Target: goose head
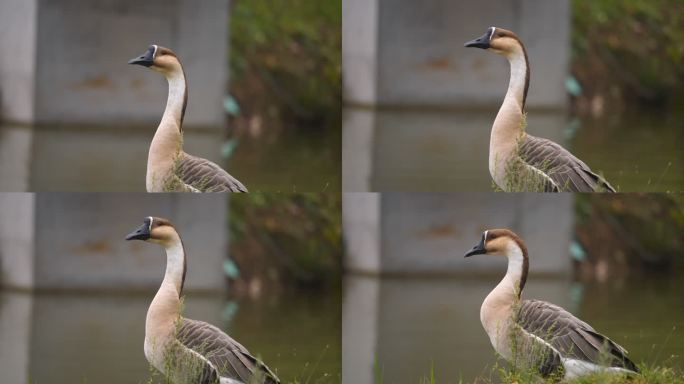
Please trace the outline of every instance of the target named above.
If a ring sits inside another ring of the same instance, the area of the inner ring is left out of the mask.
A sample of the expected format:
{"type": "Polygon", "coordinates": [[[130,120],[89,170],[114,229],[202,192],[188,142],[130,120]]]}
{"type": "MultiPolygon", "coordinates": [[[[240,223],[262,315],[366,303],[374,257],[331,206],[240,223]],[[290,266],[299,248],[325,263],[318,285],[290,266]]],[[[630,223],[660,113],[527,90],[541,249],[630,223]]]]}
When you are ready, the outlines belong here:
{"type": "Polygon", "coordinates": [[[159,244],[165,246],[169,246],[175,243],[179,240],[179,236],[173,225],[169,220],[157,217],[146,217],[143,224],[124,238],[127,240],[140,240],[159,244]]]}
{"type": "Polygon", "coordinates": [[[526,255],[527,251],[525,246],[521,239],[513,232],[507,229],[491,229],[483,232],[480,242],[474,246],[471,250],[465,253],[464,257],[467,257],[484,254],[488,255],[509,256],[512,254],[521,254],[526,255]]]}
{"type": "Polygon", "coordinates": [[[128,62],[129,64],[142,65],[163,74],[170,74],[182,68],[179,60],[175,53],[170,49],[157,45],[150,45],[144,53],[137,57],[132,59],[128,62]]]}
{"type": "Polygon", "coordinates": [[[502,28],[494,27],[490,27],[485,34],[464,44],[465,47],[471,47],[485,49],[504,56],[508,56],[517,52],[522,47],[522,43],[516,34],[511,31],[502,28]]]}

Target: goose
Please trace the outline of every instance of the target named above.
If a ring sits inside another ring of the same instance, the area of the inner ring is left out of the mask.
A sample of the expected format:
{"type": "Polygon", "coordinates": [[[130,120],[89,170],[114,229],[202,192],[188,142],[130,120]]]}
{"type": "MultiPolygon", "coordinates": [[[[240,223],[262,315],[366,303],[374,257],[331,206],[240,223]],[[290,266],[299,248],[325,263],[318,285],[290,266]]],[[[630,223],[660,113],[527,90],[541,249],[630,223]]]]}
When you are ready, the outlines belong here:
{"type": "Polygon", "coordinates": [[[147,312],[145,327],[144,354],[149,363],[174,383],[213,384],[235,384],[244,383],[275,384],[280,382],[276,375],[259,360],[250,354],[246,348],[216,327],[205,322],[181,317],[182,295],[187,269],[186,253],[180,236],[169,220],[156,217],[147,217],[141,226],[126,236],[125,240],[139,240],[159,244],[165,248],[167,257],[166,271],[162,283],[147,312]]]}
{"type": "Polygon", "coordinates": [[[138,57],[132,59],[127,63],[147,67],[165,76],[168,82],[169,87],[166,107],[149,149],[146,179],[146,188],[148,192],[167,192],[171,191],[188,192],[248,192],[244,185],[216,164],[208,160],[185,153],[182,148],[183,140],[183,131],[182,126],[187,103],[187,83],[181,62],[172,50],[158,45],[150,45],[147,51],[138,57]]]}
{"type": "Polygon", "coordinates": [[[625,349],[559,306],[540,300],[520,300],[527,279],[529,264],[527,248],[521,239],[513,232],[507,229],[491,229],[483,232],[480,242],[464,255],[467,257],[483,254],[504,256],[508,257],[508,269],[503,279],[485,298],[480,311],[481,322],[496,352],[509,361],[521,362],[529,368],[534,368],[544,377],[571,379],[588,373],[605,371],[629,374],[638,374],[638,368],[628,357],[625,349]]]}
{"type": "Polygon", "coordinates": [[[509,86],[503,102],[492,126],[489,153],[489,171],[495,183],[504,191],[585,192],[615,192],[614,188],[601,176],[594,172],[583,162],[557,143],[525,133],[526,119],[525,105],[530,81],[530,68],[527,52],[521,40],[512,31],[491,26],[483,36],[465,43],[465,47],[471,47],[485,49],[506,57],[510,64],[510,75],[509,86]]]}

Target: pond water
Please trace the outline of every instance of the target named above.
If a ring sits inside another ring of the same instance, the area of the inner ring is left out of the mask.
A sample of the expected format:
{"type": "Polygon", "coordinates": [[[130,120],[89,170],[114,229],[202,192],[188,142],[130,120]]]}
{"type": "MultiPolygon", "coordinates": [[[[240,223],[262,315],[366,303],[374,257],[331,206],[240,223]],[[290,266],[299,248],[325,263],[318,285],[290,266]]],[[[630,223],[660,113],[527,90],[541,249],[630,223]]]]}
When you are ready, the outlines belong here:
{"type": "MultiPolygon", "coordinates": [[[[7,192],[38,191],[145,191],[145,177],[148,148],[154,133],[149,127],[137,128],[41,126],[34,127],[0,124],[0,191],[7,192]]],[[[227,171],[240,180],[252,191],[309,191],[340,190],[340,129],[323,129],[312,132],[304,130],[276,135],[264,135],[264,139],[241,139],[228,161],[221,158],[222,136],[218,130],[188,128],[185,133],[184,148],[188,153],[206,158],[224,166],[227,171]]]]}
{"type": "MultiPolygon", "coordinates": [[[[384,383],[416,383],[423,378],[428,378],[433,366],[437,383],[472,382],[477,376],[496,377],[491,368],[497,361],[492,346],[479,320],[479,312],[482,301],[498,282],[502,276],[418,279],[346,276],[343,304],[343,374],[345,382],[370,383],[381,374],[384,383]]],[[[584,284],[564,279],[537,278],[531,276],[522,297],[546,300],[562,306],[626,348],[634,361],[669,365],[684,370],[684,284],[682,280],[652,279],[640,279],[609,284],[584,284]]]]}
{"type": "MultiPolygon", "coordinates": [[[[56,384],[91,383],[146,383],[151,376],[151,369],[143,355],[144,325],[147,308],[154,294],[144,295],[121,295],[29,294],[0,291],[0,370],[3,384],[49,383],[56,384]]],[[[217,325],[265,361],[285,383],[295,381],[317,383],[338,383],[341,370],[340,339],[340,294],[301,294],[289,296],[264,297],[256,301],[246,300],[228,300],[221,296],[187,294],[185,316],[217,325]]]]}
{"type": "MultiPolygon", "coordinates": [[[[493,187],[488,168],[489,131],[498,109],[484,110],[427,111],[423,110],[377,110],[358,108],[346,108],[343,115],[343,191],[492,191],[493,187]]],[[[684,139],[684,115],[635,110],[602,119],[583,119],[568,117],[564,112],[533,111],[527,115],[528,132],[560,143],[595,170],[603,175],[621,192],[684,191],[684,152],[680,150],[684,139]]]]}

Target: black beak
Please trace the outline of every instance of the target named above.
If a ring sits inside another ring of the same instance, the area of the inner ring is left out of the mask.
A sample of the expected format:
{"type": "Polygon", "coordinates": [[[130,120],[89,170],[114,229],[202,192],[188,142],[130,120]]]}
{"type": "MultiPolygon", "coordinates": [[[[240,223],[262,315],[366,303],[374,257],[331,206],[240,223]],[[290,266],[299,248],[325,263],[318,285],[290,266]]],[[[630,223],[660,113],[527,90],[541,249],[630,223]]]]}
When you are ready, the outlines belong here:
{"type": "Polygon", "coordinates": [[[463,256],[468,257],[476,255],[484,254],[488,253],[487,252],[485,248],[485,237],[483,233],[482,240],[463,256]]]}
{"type": "Polygon", "coordinates": [[[151,67],[149,66],[153,65],[154,59],[154,54],[155,48],[154,46],[150,46],[147,51],[140,56],[130,60],[127,64],[134,64],[141,65],[147,67],[151,67]]]}
{"type": "Polygon", "coordinates": [[[492,30],[490,29],[485,34],[478,38],[470,41],[464,44],[465,47],[473,47],[477,48],[488,49],[490,46],[490,42],[492,30]]]}
{"type": "Polygon", "coordinates": [[[125,238],[125,240],[146,240],[150,238],[149,226],[150,226],[148,222],[146,222],[143,224],[138,228],[134,231],[128,234],[125,238]]]}

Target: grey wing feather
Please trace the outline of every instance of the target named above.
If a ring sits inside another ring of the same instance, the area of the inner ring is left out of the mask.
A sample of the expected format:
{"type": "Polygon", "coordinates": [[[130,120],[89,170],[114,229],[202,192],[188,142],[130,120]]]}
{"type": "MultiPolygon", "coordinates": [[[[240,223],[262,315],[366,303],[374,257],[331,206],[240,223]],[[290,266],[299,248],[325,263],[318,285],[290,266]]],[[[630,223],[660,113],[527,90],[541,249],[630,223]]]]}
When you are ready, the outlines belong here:
{"type": "Polygon", "coordinates": [[[177,338],[184,346],[193,350],[208,359],[217,370],[219,376],[252,383],[253,377],[259,378],[262,384],[276,384],[280,382],[276,375],[264,364],[249,353],[247,349],[215,326],[201,321],[186,319],[182,319],[177,338]]]}
{"type": "Polygon", "coordinates": [[[568,191],[575,192],[617,192],[604,178],[594,172],[583,162],[561,146],[549,140],[529,135],[525,135],[521,140],[518,151],[521,158],[525,163],[547,174],[553,181],[555,186],[549,183],[545,187],[545,191],[554,192],[568,191]]]}
{"type": "Polygon", "coordinates": [[[533,300],[526,300],[521,303],[518,313],[517,323],[526,331],[546,341],[564,356],[597,364],[608,364],[612,367],[619,367],[638,372],[636,365],[626,356],[627,352],[623,347],[597,332],[589,325],[558,306],[543,301],[533,300]]]}
{"type": "Polygon", "coordinates": [[[182,182],[189,186],[202,192],[248,192],[247,188],[239,181],[224,170],[219,166],[211,161],[184,153],[182,153],[179,159],[175,172],[182,182]]]}

